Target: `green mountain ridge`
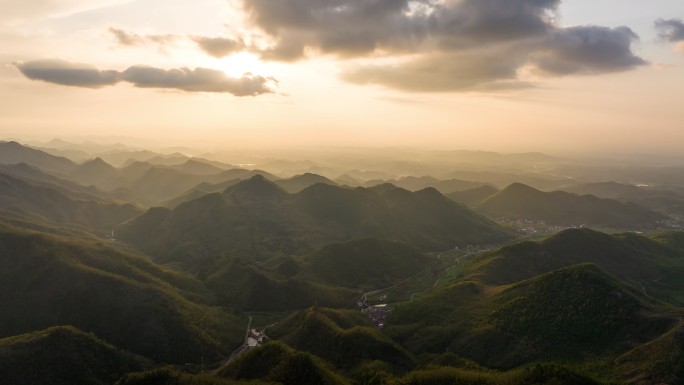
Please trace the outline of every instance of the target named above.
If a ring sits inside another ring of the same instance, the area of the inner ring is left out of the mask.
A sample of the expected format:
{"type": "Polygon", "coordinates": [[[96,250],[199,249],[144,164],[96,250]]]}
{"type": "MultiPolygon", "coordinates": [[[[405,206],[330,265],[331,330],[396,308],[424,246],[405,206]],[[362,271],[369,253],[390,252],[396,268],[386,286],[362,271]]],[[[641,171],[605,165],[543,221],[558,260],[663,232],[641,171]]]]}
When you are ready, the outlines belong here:
{"type": "Polygon", "coordinates": [[[23,215],[53,222],[109,231],[119,224],[140,214],[142,210],[135,206],[114,201],[102,199],[82,193],[76,193],[50,184],[41,184],[5,174],[0,173],[0,208],[10,211],[14,211],[23,215]]]}
{"type": "Polygon", "coordinates": [[[567,267],[507,286],[489,287],[470,281],[462,281],[420,299],[394,308],[387,333],[412,351],[438,352],[447,349],[487,367],[510,369],[539,360],[545,361],[582,362],[596,355],[618,355],[663,334],[677,321],[663,314],[662,309],[632,287],[627,286],[589,263],[567,267]]]}
{"type": "Polygon", "coordinates": [[[304,255],[329,243],[365,237],[378,237],[403,242],[421,249],[445,250],[458,245],[497,242],[511,238],[510,234],[492,222],[481,217],[463,206],[453,203],[432,188],[413,193],[396,188],[383,193],[363,188],[353,189],[323,184],[313,185],[296,194],[289,194],[259,175],[227,188],[224,193],[210,194],[183,204],[174,209],[154,209],[120,226],[116,231],[117,237],[139,248],[162,262],[175,261],[191,266],[199,260],[225,255],[257,260],[286,255],[304,255]]]}
{"type": "Polygon", "coordinates": [[[269,330],[269,335],[285,343],[292,348],[308,352],[316,355],[334,363],[337,367],[347,369],[352,368],[365,361],[381,360],[402,369],[409,369],[415,366],[415,359],[406,351],[372,325],[358,310],[343,311],[316,307],[300,312],[284,320],[269,330]]]}
{"type": "Polygon", "coordinates": [[[161,362],[196,362],[204,354],[208,360],[219,357],[221,351],[238,344],[242,330],[240,318],[229,310],[215,307],[213,295],[200,283],[187,276],[160,268],[145,258],[120,251],[100,243],[62,239],[30,232],[0,228],[0,314],[0,336],[5,337],[59,325],[72,325],[129,351],[161,362]]]}
{"type": "Polygon", "coordinates": [[[585,263],[594,263],[607,272],[659,299],[681,306],[684,302],[684,285],[679,278],[684,272],[684,258],[681,233],[667,233],[649,238],[631,233],[611,235],[587,229],[570,229],[561,232],[541,242],[521,242],[484,255],[466,272],[467,276],[491,284],[509,284],[570,265],[585,263]]]}
{"type": "Polygon", "coordinates": [[[0,339],[0,378],[4,384],[21,385],[41,384],[46,385],[69,385],[78,384],[111,385],[126,373],[139,371],[151,366],[151,362],[141,357],[122,351],[90,334],[85,333],[73,327],[60,326],[32,333],[0,339]]]}
{"type": "Polygon", "coordinates": [[[632,203],[625,203],[609,199],[603,199],[590,195],[579,196],[574,194],[558,191],[546,193],[519,183],[514,183],[477,204],[476,211],[492,217],[503,217],[511,219],[524,219],[541,220],[553,225],[590,225],[621,229],[628,228],[648,228],[655,227],[658,222],[665,221],[668,217],[632,203]]]}

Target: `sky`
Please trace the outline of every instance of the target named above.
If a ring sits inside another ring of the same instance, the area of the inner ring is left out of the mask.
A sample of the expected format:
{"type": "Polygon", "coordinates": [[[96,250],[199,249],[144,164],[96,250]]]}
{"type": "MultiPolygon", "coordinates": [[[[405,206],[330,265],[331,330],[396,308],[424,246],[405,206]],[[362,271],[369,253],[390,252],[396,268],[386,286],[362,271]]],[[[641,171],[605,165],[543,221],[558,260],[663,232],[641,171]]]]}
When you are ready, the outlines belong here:
{"type": "Polygon", "coordinates": [[[409,147],[506,151],[680,153],[684,145],[684,1],[676,0],[193,0],[0,0],[0,138],[34,139],[95,137],[123,139],[136,138],[172,145],[191,145],[211,148],[317,146],[409,147]]]}

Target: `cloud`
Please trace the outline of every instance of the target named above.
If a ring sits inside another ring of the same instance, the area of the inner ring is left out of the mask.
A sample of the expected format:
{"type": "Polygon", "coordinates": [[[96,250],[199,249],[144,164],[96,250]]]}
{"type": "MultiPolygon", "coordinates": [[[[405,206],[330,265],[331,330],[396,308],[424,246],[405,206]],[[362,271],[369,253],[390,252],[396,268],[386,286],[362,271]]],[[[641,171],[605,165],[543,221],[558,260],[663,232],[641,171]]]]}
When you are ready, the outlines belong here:
{"type": "Polygon", "coordinates": [[[220,37],[215,37],[193,36],[191,40],[195,41],[202,50],[213,57],[220,58],[226,57],[234,53],[240,52],[246,48],[246,46],[244,42],[240,40],[220,37]]]}
{"type": "Polygon", "coordinates": [[[684,54],[684,22],[680,19],[657,19],[655,23],[656,28],[659,32],[660,37],[664,40],[675,44],[674,50],[684,54]]]}
{"type": "Polygon", "coordinates": [[[531,61],[541,73],[548,75],[592,74],[625,71],[646,64],[646,61],[633,54],[631,50],[631,43],[638,39],[637,35],[627,27],[610,28],[594,26],[582,26],[556,30],[540,50],[531,54],[531,61]]]}
{"type": "Polygon", "coordinates": [[[252,24],[271,37],[273,43],[261,52],[262,59],[291,61],[304,59],[309,51],[346,59],[365,59],[366,64],[360,65],[354,62],[343,63],[343,79],[357,84],[377,84],[409,91],[451,91],[511,88],[530,86],[519,75],[524,69],[535,68],[535,73],[547,76],[584,75],[625,71],[647,63],[632,52],[632,45],[639,37],[627,27],[610,28],[594,26],[559,27],[554,18],[561,0],[279,0],[244,0],[244,7],[252,24]],[[372,64],[379,57],[385,65],[372,64]]]}
{"type": "Polygon", "coordinates": [[[193,70],[186,68],[167,70],[144,66],[133,66],[123,72],[123,80],[131,83],[140,88],[153,88],[176,89],[191,92],[203,92],[230,93],[236,96],[253,96],[273,92],[270,85],[275,79],[247,74],[239,78],[228,77],[224,72],[212,69],[200,68],[193,70]]]}
{"type": "Polygon", "coordinates": [[[174,35],[140,35],[116,28],[110,26],[109,31],[115,38],[118,44],[124,46],[142,46],[150,43],[159,44],[162,48],[180,38],[174,35]]]}
{"type": "Polygon", "coordinates": [[[90,65],[77,63],[72,63],[60,60],[42,60],[23,63],[16,63],[15,65],[23,75],[32,80],[38,80],[61,85],[91,88],[97,88],[115,84],[120,81],[120,73],[116,71],[102,71],[90,65]]]}
{"type": "Polygon", "coordinates": [[[255,96],[273,92],[272,85],[278,82],[272,78],[246,74],[238,78],[230,77],[221,71],[204,68],[189,69],[185,68],[167,70],[145,66],[133,66],[122,72],[112,70],[102,71],[92,66],[84,64],[77,64],[59,60],[43,60],[15,64],[22,74],[32,80],[37,80],[61,85],[90,88],[95,88],[114,85],[120,82],[127,82],[141,88],[175,89],[190,92],[229,93],[236,96],[255,96]]]}
{"type": "MultiPolygon", "coordinates": [[[[409,0],[366,0],[362,1],[350,0],[337,1],[327,0],[286,0],[274,2],[270,0],[246,0],[243,5],[252,22],[277,40],[276,44],[266,51],[266,56],[278,60],[295,60],[303,58],[306,47],[341,56],[361,56],[369,54],[378,49],[402,49],[411,47],[411,35],[415,36],[415,43],[424,40],[427,35],[427,16],[422,12],[418,15],[409,16],[404,14],[409,5],[409,0]]],[[[415,3],[430,3],[427,0],[415,3]]]]}
{"type": "Polygon", "coordinates": [[[655,21],[656,29],[659,31],[660,37],[670,42],[676,43],[684,41],[684,21],[677,19],[659,19],[655,21]]]}
{"type": "Polygon", "coordinates": [[[511,47],[507,50],[480,50],[464,53],[438,53],[422,56],[404,63],[392,65],[367,65],[350,67],[343,73],[342,78],[347,81],[358,84],[379,84],[406,91],[417,92],[482,91],[530,87],[529,83],[517,81],[517,69],[526,60],[511,47]]]}
{"type": "Polygon", "coordinates": [[[234,39],[223,37],[191,36],[181,36],[169,34],[163,35],[141,35],[110,26],[109,31],[114,37],[119,45],[129,47],[142,46],[150,44],[158,44],[162,49],[180,39],[188,39],[197,44],[200,49],[211,56],[218,58],[222,58],[241,51],[248,49],[245,43],[240,39],[234,39]]]}
{"type": "Polygon", "coordinates": [[[364,56],[378,51],[399,53],[437,46],[442,47],[460,48],[485,43],[498,43],[544,35],[554,29],[549,14],[557,8],[561,0],[463,0],[459,1],[413,0],[344,0],[340,1],[320,0],[282,0],[276,3],[270,0],[250,0],[243,3],[253,23],[278,40],[271,52],[283,52],[286,58],[302,58],[305,46],[324,53],[342,56],[364,56]]]}

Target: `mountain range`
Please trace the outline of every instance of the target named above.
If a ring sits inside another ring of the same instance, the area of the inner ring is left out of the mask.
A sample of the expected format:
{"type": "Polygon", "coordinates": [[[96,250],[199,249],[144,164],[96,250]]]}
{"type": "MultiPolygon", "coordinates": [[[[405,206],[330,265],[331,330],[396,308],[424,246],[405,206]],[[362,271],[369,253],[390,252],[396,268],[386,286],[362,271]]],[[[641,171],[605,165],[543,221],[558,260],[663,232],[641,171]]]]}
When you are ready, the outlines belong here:
{"type": "Polygon", "coordinates": [[[192,265],[203,259],[224,255],[260,260],[281,255],[302,255],[330,243],[364,237],[379,237],[399,241],[426,250],[444,250],[469,244],[497,243],[512,238],[512,234],[463,206],[449,200],[434,189],[426,189],[414,193],[389,185],[378,186],[372,189],[339,187],[320,183],[309,187],[295,194],[289,194],[273,183],[258,175],[227,188],[223,193],[213,193],[180,205],[176,209],[155,208],[119,227],[116,232],[117,238],[139,248],[161,262],[175,262],[192,265]]]}

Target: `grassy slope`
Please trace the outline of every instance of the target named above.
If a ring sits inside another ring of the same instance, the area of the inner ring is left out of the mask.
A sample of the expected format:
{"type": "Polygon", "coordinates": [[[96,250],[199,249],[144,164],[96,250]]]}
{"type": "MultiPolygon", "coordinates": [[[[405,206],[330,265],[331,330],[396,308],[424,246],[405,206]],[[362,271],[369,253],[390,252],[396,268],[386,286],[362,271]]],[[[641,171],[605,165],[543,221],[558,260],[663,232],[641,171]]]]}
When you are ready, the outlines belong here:
{"type": "Polygon", "coordinates": [[[462,281],[423,298],[397,307],[392,316],[388,333],[414,351],[438,352],[448,349],[484,365],[510,368],[539,359],[558,359],[580,362],[591,355],[625,351],[630,347],[624,345],[625,341],[644,343],[663,332],[672,322],[670,318],[649,316],[658,311],[635,290],[607,275],[593,265],[577,265],[539,276],[512,286],[488,287],[476,282],[462,281]]]}
{"type": "Polygon", "coordinates": [[[425,269],[432,260],[425,257],[415,248],[399,243],[373,238],[366,238],[346,242],[331,244],[303,258],[302,263],[302,269],[310,270],[311,276],[331,284],[353,288],[376,289],[393,285],[425,269]]]}
{"type": "Polygon", "coordinates": [[[0,231],[0,300],[0,335],[9,336],[58,325],[71,324],[120,347],[156,360],[170,362],[196,362],[203,353],[208,360],[218,359],[218,352],[229,350],[241,340],[242,326],[237,316],[228,311],[211,306],[213,297],[199,282],[189,277],[161,269],[146,258],[120,251],[100,243],[60,239],[50,236],[3,228],[0,231]]]}
{"type": "Polygon", "coordinates": [[[307,353],[296,351],[278,342],[272,342],[248,352],[218,371],[220,377],[246,380],[259,379],[281,383],[285,385],[313,384],[330,385],[342,385],[349,384],[348,380],[333,371],[330,365],[319,358],[307,353]]]}
{"type": "Polygon", "coordinates": [[[406,351],[370,324],[368,320],[358,311],[345,311],[322,308],[311,308],[291,316],[269,330],[269,335],[282,341],[295,349],[306,351],[324,358],[341,368],[349,369],[365,361],[382,360],[398,368],[408,369],[415,365],[414,358],[406,351]]]}
{"type": "Polygon", "coordinates": [[[46,385],[66,385],[79,384],[108,385],[113,383],[126,373],[140,370],[150,365],[146,359],[120,350],[100,340],[92,334],[87,334],[72,327],[54,327],[46,330],[3,339],[0,339],[0,378],[4,384],[21,385],[41,384],[46,385]]]}
{"type": "Polygon", "coordinates": [[[681,233],[668,233],[656,236],[652,239],[631,233],[610,235],[586,229],[571,229],[559,233],[541,242],[524,242],[509,246],[485,255],[476,262],[467,274],[473,279],[477,279],[490,284],[509,284],[566,266],[581,263],[594,263],[607,272],[636,287],[646,291],[647,295],[678,305],[684,305],[684,281],[680,280],[684,273],[684,251],[681,233]]]}

